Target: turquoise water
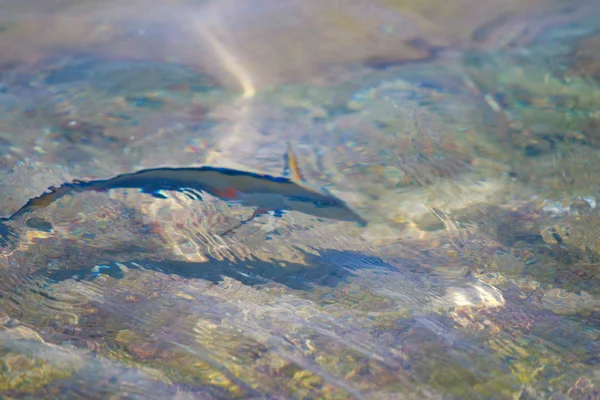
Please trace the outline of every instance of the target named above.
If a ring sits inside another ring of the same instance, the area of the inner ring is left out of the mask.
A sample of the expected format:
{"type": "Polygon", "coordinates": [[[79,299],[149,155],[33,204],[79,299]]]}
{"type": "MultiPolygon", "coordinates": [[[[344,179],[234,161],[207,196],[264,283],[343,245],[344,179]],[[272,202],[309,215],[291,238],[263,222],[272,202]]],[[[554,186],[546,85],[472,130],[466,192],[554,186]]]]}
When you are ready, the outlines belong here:
{"type": "MultiPolygon", "coordinates": [[[[139,4],[103,8],[57,2],[23,11],[18,3],[7,3],[0,40],[0,202],[5,218],[50,187],[77,180],[105,179],[145,169],[209,166],[281,177],[290,143],[307,188],[342,199],[367,225],[341,220],[325,206],[316,217],[300,207],[253,217],[254,207],[208,190],[185,194],[167,187],[158,197],[123,187],[104,192],[74,192],[4,223],[0,262],[0,396],[4,399],[159,399],[234,398],[313,399],[594,399],[600,397],[600,257],[598,195],[600,104],[600,20],[594,3],[576,2],[567,7],[544,1],[512,11],[508,2],[466,7],[463,24],[455,11],[387,2],[341,6],[260,1],[252,11],[234,2],[178,2],[157,8],[139,4]]],[[[226,182],[241,191],[255,188],[242,178],[226,182]]],[[[273,205],[287,189],[277,186],[265,201],[273,205]]],[[[221,174],[210,182],[231,179],[221,174]]]]}

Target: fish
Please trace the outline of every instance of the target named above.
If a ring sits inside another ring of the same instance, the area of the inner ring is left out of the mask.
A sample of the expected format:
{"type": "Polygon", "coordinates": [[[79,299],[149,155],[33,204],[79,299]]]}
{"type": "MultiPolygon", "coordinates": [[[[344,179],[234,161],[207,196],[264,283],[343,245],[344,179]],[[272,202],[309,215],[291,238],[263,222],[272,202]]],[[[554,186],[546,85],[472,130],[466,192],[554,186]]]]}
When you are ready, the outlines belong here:
{"type": "Polygon", "coordinates": [[[271,214],[275,217],[280,217],[286,212],[295,211],[315,217],[347,222],[353,222],[362,227],[367,226],[367,221],[344,202],[325,189],[318,190],[308,185],[300,172],[298,160],[289,145],[284,157],[283,173],[279,176],[215,166],[185,167],[166,167],[140,170],[132,173],[121,174],[109,179],[87,180],[72,180],[57,187],[52,186],[40,196],[33,198],[10,216],[0,218],[0,246],[6,247],[7,243],[17,236],[13,229],[4,223],[16,220],[36,210],[43,209],[65,196],[83,192],[106,192],[117,189],[137,189],[156,198],[163,199],[167,198],[166,191],[176,191],[184,194],[193,200],[201,200],[204,192],[225,201],[256,208],[252,215],[220,235],[225,235],[262,215],[271,214]]]}

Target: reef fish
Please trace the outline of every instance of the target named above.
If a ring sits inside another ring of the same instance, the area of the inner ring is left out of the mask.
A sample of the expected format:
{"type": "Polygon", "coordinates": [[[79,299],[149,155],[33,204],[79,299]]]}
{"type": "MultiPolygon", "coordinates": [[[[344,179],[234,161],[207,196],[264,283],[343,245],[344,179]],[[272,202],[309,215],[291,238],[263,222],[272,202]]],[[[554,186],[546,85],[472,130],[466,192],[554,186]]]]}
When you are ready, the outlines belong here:
{"type": "Polygon", "coordinates": [[[234,169],[212,166],[144,169],[136,172],[119,175],[109,179],[84,181],[76,180],[57,187],[50,187],[48,192],[31,199],[11,216],[0,218],[0,245],[5,246],[11,236],[16,237],[14,231],[2,223],[15,220],[26,214],[39,209],[43,209],[64,196],[87,191],[105,192],[116,189],[139,189],[144,193],[163,199],[167,197],[164,191],[178,191],[195,200],[202,200],[202,193],[207,193],[228,202],[234,202],[256,208],[253,214],[234,228],[222,233],[228,233],[259,216],[268,213],[278,216],[287,211],[296,211],[316,217],[352,222],[364,226],[368,223],[344,202],[324,189],[316,190],[307,185],[301,175],[295,155],[290,146],[284,158],[284,168],[282,176],[277,176],[234,169]]]}

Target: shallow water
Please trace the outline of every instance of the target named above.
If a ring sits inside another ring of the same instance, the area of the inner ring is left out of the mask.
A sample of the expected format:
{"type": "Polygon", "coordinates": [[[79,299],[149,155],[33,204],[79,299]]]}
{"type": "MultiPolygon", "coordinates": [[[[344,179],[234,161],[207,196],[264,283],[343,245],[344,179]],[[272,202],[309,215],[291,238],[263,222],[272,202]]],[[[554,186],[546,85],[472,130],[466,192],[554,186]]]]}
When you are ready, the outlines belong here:
{"type": "Polygon", "coordinates": [[[203,193],[202,202],[177,191],[166,191],[164,200],[132,189],[77,193],[1,225],[3,236],[0,261],[0,396],[4,399],[214,399],[238,398],[309,399],[600,399],[600,213],[598,207],[600,156],[600,8],[592,1],[420,1],[255,1],[251,7],[241,1],[203,1],[82,3],[70,2],[4,2],[0,25],[0,203],[5,217],[50,187],[75,180],[104,179],[141,169],[208,165],[281,175],[288,143],[292,144],[307,186],[327,189],[368,221],[367,226],[294,212],[262,215],[236,228],[254,209],[203,193]]]}

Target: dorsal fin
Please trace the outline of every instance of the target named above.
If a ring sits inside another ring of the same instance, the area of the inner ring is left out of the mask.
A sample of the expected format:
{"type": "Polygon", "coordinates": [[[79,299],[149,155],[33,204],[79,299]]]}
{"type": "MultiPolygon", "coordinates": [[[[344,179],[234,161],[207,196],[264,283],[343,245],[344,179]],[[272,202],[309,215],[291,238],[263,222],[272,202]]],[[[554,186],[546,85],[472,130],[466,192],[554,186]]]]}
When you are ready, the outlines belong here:
{"type": "Polygon", "coordinates": [[[292,149],[291,144],[288,143],[288,147],[286,152],[284,156],[284,163],[283,176],[288,177],[295,181],[300,182],[305,182],[305,180],[301,173],[299,168],[297,159],[292,149]]]}

